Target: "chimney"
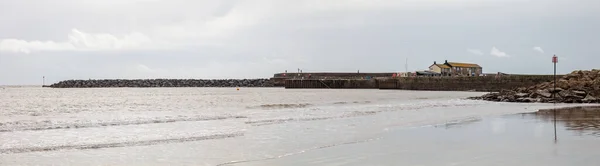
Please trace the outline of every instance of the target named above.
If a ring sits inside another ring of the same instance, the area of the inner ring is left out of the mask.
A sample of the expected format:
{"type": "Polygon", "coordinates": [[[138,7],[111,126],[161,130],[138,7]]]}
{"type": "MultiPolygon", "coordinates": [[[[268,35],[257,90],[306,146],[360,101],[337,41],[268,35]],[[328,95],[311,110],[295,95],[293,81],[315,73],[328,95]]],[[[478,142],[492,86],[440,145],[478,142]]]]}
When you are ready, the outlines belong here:
{"type": "Polygon", "coordinates": [[[446,59],[445,62],[446,63],[448,63],[446,59]]]}
{"type": "Polygon", "coordinates": [[[434,64],[436,64],[436,61],[434,61],[434,64]]]}

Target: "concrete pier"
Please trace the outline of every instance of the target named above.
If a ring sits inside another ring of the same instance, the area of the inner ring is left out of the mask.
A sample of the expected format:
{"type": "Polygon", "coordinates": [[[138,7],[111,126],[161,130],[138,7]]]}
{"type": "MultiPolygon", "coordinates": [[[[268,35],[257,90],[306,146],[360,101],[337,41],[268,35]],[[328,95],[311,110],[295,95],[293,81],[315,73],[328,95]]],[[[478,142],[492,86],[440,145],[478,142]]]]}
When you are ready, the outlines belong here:
{"type": "Polygon", "coordinates": [[[374,80],[340,79],[330,79],[326,80],[314,79],[290,79],[285,81],[285,88],[290,89],[298,88],[313,89],[378,89],[378,80],[374,80]]]}
{"type": "Polygon", "coordinates": [[[382,87],[379,89],[392,89],[415,90],[444,91],[473,91],[494,92],[522,87],[526,87],[538,84],[540,83],[553,81],[553,75],[512,75],[510,76],[504,76],[500,77],[490,76],[468,77],[403,77],[395,79],[386,80],[382,87]],[[396,82],[394,86],[394,82],[396,82]]]}
{"type": "Polygon", "coordinates": [[[317,89],[326,88],[337,89],[341,88],[348,89],[390,89],[413,90],[446,91],[479,91],[492,92],[499,91],[503,89],[512,89],[520,87],[525,87],[553,80],[553,76],[547,75],[514,75],[512,76],[495,77],[493,76],[467,77],[401,77],[397,78],[361,79],[291,79],[285,80],[285,88],[308,88],[317,89]]]}

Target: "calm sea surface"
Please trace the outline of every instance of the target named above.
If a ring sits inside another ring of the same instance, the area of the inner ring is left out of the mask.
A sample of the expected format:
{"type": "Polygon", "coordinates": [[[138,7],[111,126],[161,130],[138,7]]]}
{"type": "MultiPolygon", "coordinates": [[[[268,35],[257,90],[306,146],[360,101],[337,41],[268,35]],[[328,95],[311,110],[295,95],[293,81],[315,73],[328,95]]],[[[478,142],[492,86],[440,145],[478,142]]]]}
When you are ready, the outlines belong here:
{"type": "MultiPolygon", "coordinates": [[[[420,138],[443,137],[431,129],[413,129],[417,127],[456,124],[480,120],[484,117],[519,113],[534,112],[541,108],[551,108],[555,106],[546,104],[519,104],[466,100],[462,98],[484,94],[476,92],[448,92],[365,90],[294,90],[278,88],[242,88],[238,91],[234,88],[116,88],[94,89],[58,89],[27,87],[0,87],[0,165],[234,165],[238,164],[253,165],[288,165],[298,161],[353,161],[364,156],[366,151],[375,151],[385,157],[393,159],[397,149],[371,149],[364,145],[387,143],[394,144],[390,139],[406,135],[407,140],[417,141],[409,145],[431,147],[425,140],[419,143],[420,138]],[[315,157],[310,154],[320,154],[325,148],[335,155],[315,157]],[[406,128],[426,133],[406,134],[406,128]],[[278,163],[259,163],[273,160],[278,163]]],[[[368,165],[396,165],[393,160],[368,161],[368,165]]],[[[309,165],[348,165],[348,162],[313,163],[309,165]]],[[[419,157],[410,165],[419,165],[419,157]]],[[[422,157],[423,164],[430,160],[422,157]]]]}

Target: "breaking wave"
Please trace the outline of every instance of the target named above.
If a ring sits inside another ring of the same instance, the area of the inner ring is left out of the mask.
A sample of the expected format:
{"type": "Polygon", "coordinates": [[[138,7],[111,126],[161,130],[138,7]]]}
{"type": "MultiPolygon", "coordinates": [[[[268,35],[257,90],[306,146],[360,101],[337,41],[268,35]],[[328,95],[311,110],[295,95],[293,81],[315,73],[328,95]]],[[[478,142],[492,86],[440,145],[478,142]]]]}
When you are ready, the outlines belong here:
{"type": "Polygon", "coordinates": [[[363,116],[376,114],[375,113],[377,112],[371,111],[353,111],[355,112],[346,113],[342,115],[338,116],[320,117],[300,118],[295,118],[277,119],[273,119],[261,120],[244,122],[247,124],[250,124],[254,126],[259,126],[277,124],[285,123],[293,121],[311,121],[324,120],[335,119],[346,118],[363,116]]]}
{"type": "Polygon", "coordinates": [[[446,107],[467,106],[476,105],[480,104],[470,101],[466,102],[456,101],[451,101],[447,102],[425,102],[414,104],[387,105],[383,105],[378,108],[374,110],[368,111],[359,111],[347,112],[341,115],[337,116],[314,117],[300,118],[292,118],[270,119],[251,121],[244,122],[254,126],[258,126],[278,124],[290,122],[305,121],[310,121],[325,120],[347,118],[375,115],[375,114],[383,112],[390,112],[408,110],[416,110],[428,108],[441,108],[446,107]]]}
{"type": "Polygon", "coordinates": [[[232,133],[230,134],[219,134],[203,136],[178,138],[158,139],[152,140],[134,141],[111,143],[88,144],[80,145],[64,145],[58,146],[36,147],[16,148],[0,149],[0,154],[15,153],[40,152],[43,151],[52,151],[72,149],[79,150],[91,149],[112,148],[120,147],[143,146],[156,145],[161,144],[176,143],[196,141],[206,140],[223,139],[236,137],[245,135],[242,133],[232,133]]]}
{"type": "Polygon", "coordinates": [[[332,104],[347,104],[351,103],[358,104],[367,104],[372,102],[370,101],[354,101],[352,102],[335,102],[332,104]]]}
{"type": "MultiPolygon", "coordinates": [[[[309,103],[297,103],[295,104],[266,104],[255,106],[249,106],[245,108],[252,109],[276,109],[295,108],[304,108],[316,105],[309,103]]],[[[372,102],[370,101],[354,101],[350,102],[343,101],[339,102],[334,102],[329,104],[331,104],[338,105],[354,103],[355,104],[367,104],[372,102]]]]}
{"type": "Polygon", "coordinates": [[[163,117],[159,118],[142,120],[126,121],[119,121],[97,122],[75,122],[67,123],[47,121],[36,121],[32,122],[26,121],[22,121],[8,122],[0,123],[0,132],[6,132],[28,130],[42,130],[65,129],[88,128],[95,127],[114,126],[137,125],[159,123],[170,123],[186,121],[203,121],[218,120],[231,119],[248,118],[245,116],[205,116],[189,117],[182,116],[174,118],[167,118],[163,117]]]}
{"type": "Polygon", "coordinates": [[[291,108],[303,108],[313,105],[311,104],[305,103],[302,103],[298,104],[265,104],[257,106],[251,106],[246,108],[253,109],[259,108],[266,109],[274,109],[291,108]]]}

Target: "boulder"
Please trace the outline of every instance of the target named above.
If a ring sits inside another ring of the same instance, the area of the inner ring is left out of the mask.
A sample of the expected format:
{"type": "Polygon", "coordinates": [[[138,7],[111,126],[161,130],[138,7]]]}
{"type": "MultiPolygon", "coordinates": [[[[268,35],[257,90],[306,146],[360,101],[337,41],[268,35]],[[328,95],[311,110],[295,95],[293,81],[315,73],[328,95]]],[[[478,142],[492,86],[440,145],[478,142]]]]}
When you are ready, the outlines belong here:
{"type": "Polygon", "coordinates": [[[551,98],[552,96],[553,95],[546,90],[539,90],[535,92],[537,93],[536,94],[542,97],[547,98],[551,98]]]}
{"type": "Polygon", "coordinates": [[[560,88],[564,89],[568,89],[570,88],[569,83],[567,80],[560,79],[562,80],[558,80],[556,84],[557,87],[560,88]]]}
{"type": "Polygon", "coordinates": [[[558,93],[564,90],[565,89],[560,88],[556,87],[558,88],[549,88],[546,90],[550,93],[558,93]]]}
{"type": "Polygon", "coordinates": [[[558,93],[562,98],[569,99],[582,99],[586,96],[581,96],[577,95],[571,91],[560,91],[562,92],[558,93]]]}
{"type": "Polygon", "coordinates": [[[574,90],[570,92],[572,92],[572,93],[578,96],[580,96],[584,97],[588,94],[584,91],[578,90],[574,90]]]}
{"type": "Polygon", "coordinates": [[[598,99],[597,98],[592,96],[588,94],[583,100],[582,98],[582,102],[587,103],[594,103],[598,102],[598,99]]]}
{"type": "Polygon", "coordinates": [[[518,96],[516,97],[521,98],[529,96],[529,94],[527,93],[518,93],[514,96],[518,96]]]}

